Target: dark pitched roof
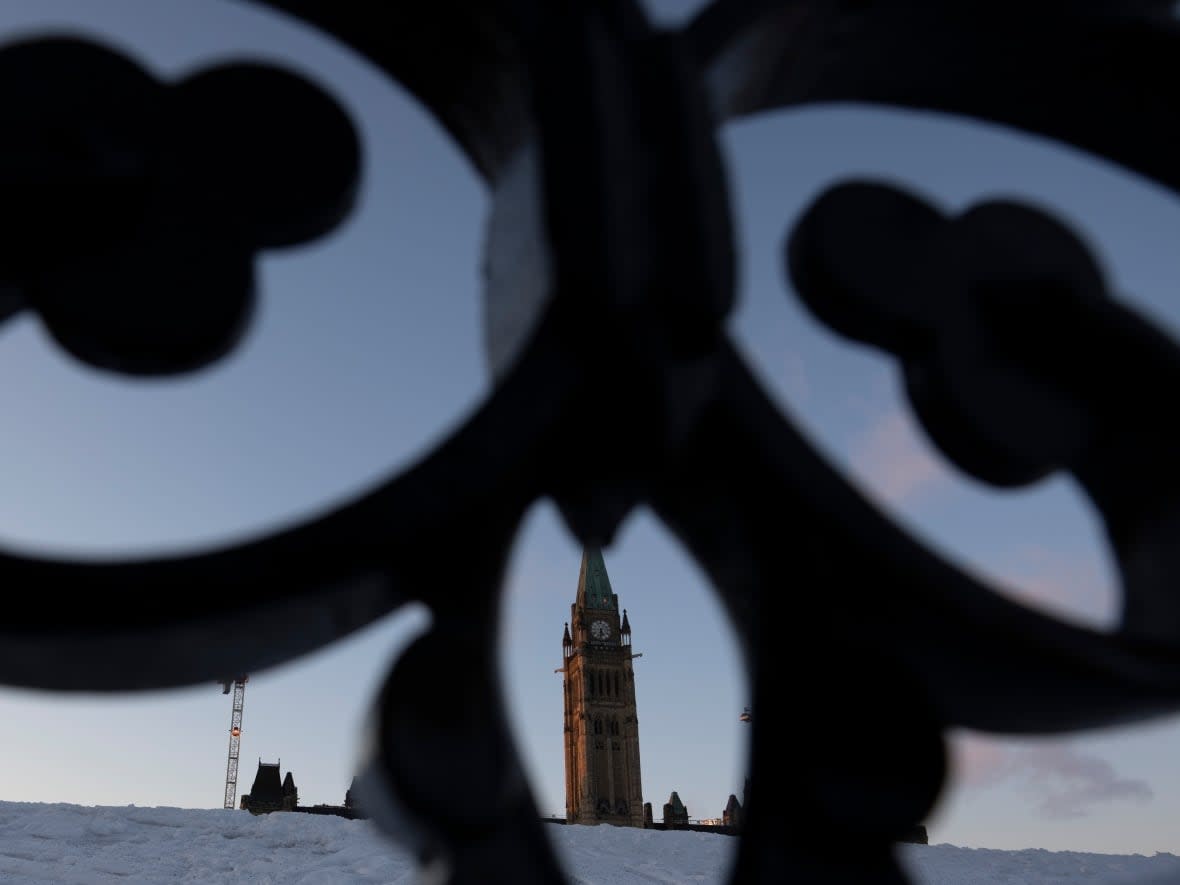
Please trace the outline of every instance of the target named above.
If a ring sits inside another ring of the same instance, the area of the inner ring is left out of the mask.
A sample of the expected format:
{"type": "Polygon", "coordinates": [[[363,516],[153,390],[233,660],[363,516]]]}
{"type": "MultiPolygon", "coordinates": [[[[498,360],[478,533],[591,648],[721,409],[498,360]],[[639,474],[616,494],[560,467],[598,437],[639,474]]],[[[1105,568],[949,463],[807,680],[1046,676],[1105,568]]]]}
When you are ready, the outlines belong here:
{"type": "Polygon", "coordinates": [[[581,605],[588,609],[618,611],[617,596],[613,593],[606,570],[601,551],[594,547],[584,548],[576,595],[576,604],[581,605]]]}
{"type": "Polygon", "coordinates": [[[278,763],[265,763],[259,760],[258,769],[249,795],[252,803],[277,802],[282,799],[283,791],[280,779],[278,763]]]}

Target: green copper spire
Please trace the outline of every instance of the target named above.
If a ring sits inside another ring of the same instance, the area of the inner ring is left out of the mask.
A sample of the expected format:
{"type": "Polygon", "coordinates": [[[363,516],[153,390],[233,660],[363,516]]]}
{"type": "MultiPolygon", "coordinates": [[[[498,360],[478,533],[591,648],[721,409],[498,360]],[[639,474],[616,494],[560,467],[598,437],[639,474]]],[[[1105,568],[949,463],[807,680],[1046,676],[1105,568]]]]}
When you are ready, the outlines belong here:
{"type": "Polygon", "coordinates": [[[584,548],[577,589],[576,604],[583,606],[587,609],[618,611],[617,597],[612,591],[602,555],[600,550],[594,547],[584,548]]]}

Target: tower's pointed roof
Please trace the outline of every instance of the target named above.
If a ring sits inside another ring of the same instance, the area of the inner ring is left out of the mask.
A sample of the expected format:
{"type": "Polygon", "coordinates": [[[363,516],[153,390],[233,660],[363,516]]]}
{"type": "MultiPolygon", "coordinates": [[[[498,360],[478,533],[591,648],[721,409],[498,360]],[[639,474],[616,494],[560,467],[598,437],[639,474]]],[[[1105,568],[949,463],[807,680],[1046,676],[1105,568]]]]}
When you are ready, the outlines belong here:
{"type": "Polygon", "coordinates": [[[584,547],[577,589],[576,603],[588,609],[609,610],[618,612],[617,596],[612,591],[601,551],[596,547],[584,547]]]}
{"type": "Polygon", "coordinates": [[[279,773],[280,763],[265,763],[259,760],[257,772],[249,795],[252,802],[260,806],[263,802],[279,801],[282,796],[282,787],[279,773]]]}

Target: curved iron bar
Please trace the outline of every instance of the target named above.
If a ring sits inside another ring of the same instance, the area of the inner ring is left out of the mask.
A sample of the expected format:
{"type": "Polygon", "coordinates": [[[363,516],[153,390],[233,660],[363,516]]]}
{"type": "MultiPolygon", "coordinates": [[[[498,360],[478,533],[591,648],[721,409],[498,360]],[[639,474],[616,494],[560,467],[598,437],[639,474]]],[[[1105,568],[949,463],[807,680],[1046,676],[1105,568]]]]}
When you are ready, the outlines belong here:
{"type": "MultiPolygon", "coordinates": [[[[479,411],[433,453],[371,494],[301,527],[205,555],[98,565],[0,554],[0,577],[27,602],[0,622],[0,681],[23,686],[111,691],[184,685],[275,665],[334,640],[414,599],[431,607],[433,626],[395,665],[374,708],[366,792],[380,822],[452,882],[562,882],[506,724],[492,640],[504,563],[523,513],[538,497],[551,496],[580,541],[605,544],[635,505],[648,503],[710,576],[735,623],[759,708],[788,690],[808,719],[786,735],[754,722],[748,812],[734,882],[904,883],[892,844],[930,811],[945,778],[944,730],[955,725],[1002,733],[1052,733],[1150,717],[1180,710],[1180,629],[1169,589],[1176,483],[1165,455],[1171,438],[1145,389],[1176,372],[1176,345],[1108,295],[1095,262],[1060,223],[1020,205],[984,206],[951,220],[906,194],[863,182],[832,190],[813,205],[789,238],[788,269],[804,302],[838,332],[894,353],[903,365],[914,410],[949,458],[990,483],[1023,483],[1061,468],[1075,472],[1103,514],[1125,581],[1125,621],[1112,635],[1068,625],[999,597],[915,541],[857,494],[772,405],[721,329],[733,297],[733,240],[715,128],[727,119],[806,102],[857,101],[938,110],[1013,127],[1087,150],[1176,190],[1175,25],[1164,2],[898,4],[717,0],[679,32],[653,29],[633,2],[444,2],[369,10],[315,0],[268,0],[366,56],[425,103],[493,187],[523,149],[537,149],[550,280],[534,330],[479,411]],[[458,704],[424,688],[458,669],[487,674],[458,704]],[[579,417],[599,413],[631,428],[614,446],[588,441],[579,417]],[[1083,359],[1095,347],[1117,361],[1113,382],[1094,376],[1083,359]],[[802,593],[779,586],[784,538],[802,551],[790,578],[802,593]],[[868,747],[855,741],[857,723],[876,719],[894,727],[868,747]],[[72,605],[30,589],[70,586],[72,605]],[[269,644],[239,642],[266,622],[269,644]],[[454,800],[462,794],[482,797],[478,815],[454,800]],[[463,537],[472,555],[448,556],[454,537],[463,537]],[[777,641],[794,623],[804,626],[794,644],[777,641]],[[837,583],[842,595],[808,592],[837,583]]],[[[87,147],[39,170],[50,183],[80,177],[93,210],[115,193],[160,193],[107,232],[82,223],[68,252],[6,252],[0,275],[2,315],[33,308],[65,330],[63,344],[92,365],[129,373],[182,371],[229,348],[250,294],[248,256],[279,238],[311,239],[341,218],[356,169],[347,122],[326,125],[333,150],[296,230],[277,231],[276,189],[259,195],[247,227],[222,243],[174,226],[179,247],[148,267],[174,273],[193,237],[216,246],[234,295],[176,362],[162,357],[170,330],[144,298],[85,312],[56,280],[63,263],[75,277],[113,281],[92,268],[133,269],[148,250],[141,219],[200,194],[171,190],[197,159],[167,150],[169,129],[120,128],[74,105],[56,118],[87,147]],[[101,331],[147,317],[130,341],[101,331]],[[127,156],[132,170],[94,162],[127,156]]],[[[31,44],[22,59],[0,52],[3,100],[20,101],[10,79],[62,50],[91,70],[90,87],[141,107],[186,93],[152,84],[109,52],[31,44]]],[[[224,71],[295,108],[336,109],[289,74],[224,71]]],[[[255,143],[220,158],[236,200],[248,178],[233,174],[236,159],[260,156],[255,143]]]]}

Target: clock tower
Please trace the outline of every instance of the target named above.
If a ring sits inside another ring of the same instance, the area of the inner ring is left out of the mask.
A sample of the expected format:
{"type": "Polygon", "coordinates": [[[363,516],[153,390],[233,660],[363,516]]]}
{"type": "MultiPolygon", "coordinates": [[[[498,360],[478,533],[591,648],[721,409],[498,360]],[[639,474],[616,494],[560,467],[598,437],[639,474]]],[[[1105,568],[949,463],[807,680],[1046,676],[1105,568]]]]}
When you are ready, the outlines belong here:
{"type": "Polygon", "coordinates": [[[632,661],[631,630],[625,609],[620,617],[617,595],[613,594],[600,550],[588,547],[583,553],[575,600],[563,636],[564,735],[566,782],[566,818],[569,824],[609,824],[640,827],[644,825],[636,703],[632,661]]]}

